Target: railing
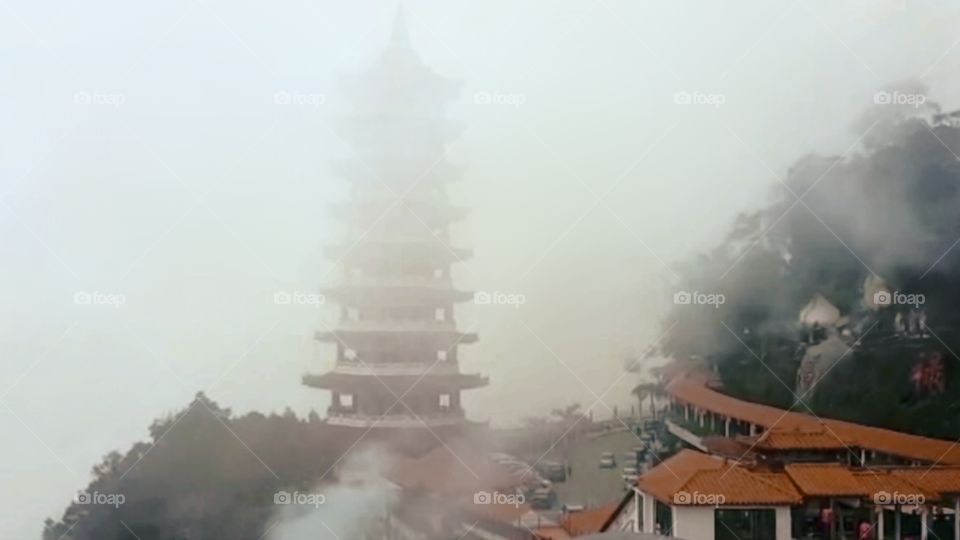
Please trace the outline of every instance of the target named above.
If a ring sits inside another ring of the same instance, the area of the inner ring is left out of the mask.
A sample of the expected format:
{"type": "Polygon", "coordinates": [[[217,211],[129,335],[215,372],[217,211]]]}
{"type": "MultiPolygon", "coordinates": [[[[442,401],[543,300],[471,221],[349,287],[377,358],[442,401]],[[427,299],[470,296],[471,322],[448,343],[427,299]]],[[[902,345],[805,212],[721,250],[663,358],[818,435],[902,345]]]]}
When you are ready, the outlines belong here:
{"type": "Polygon", "coordinates": [[[400,376],[404,375],[417,376],[427,373],[432,374],[459,374],[459,369],[456,363],[441,361],[433,363],[402,363],[398,362],[382,363],[375,363],[344,360],[338,363],[332,372],[355,375],[400,376]]]}
{"type": "Polygon", "coordinates": [[[427,414],[414,416],[410,414],[368,415],[355,413],[328,411],[326,422],[331,425],[354,427],[388,427],[413,428],[427,426],[431,427],[440,426],[449,426],[463,424],[465,417],[462,411],[452,411],[441,414],[427,414]]]}

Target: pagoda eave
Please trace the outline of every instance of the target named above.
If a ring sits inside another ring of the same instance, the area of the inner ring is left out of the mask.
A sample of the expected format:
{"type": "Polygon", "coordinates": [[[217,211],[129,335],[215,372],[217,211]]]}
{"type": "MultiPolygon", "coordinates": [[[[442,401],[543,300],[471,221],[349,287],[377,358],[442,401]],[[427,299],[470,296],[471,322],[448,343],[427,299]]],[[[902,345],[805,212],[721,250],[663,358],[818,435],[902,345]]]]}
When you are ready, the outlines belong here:
{"type": "Polygon", "coordinates": [[[425,260],[448,262],[458,262],[471,258],[473,253],[471,249],[459,248],[454,248],[440,244],[437,240],[411,241],[402,239],[392,240],[368,240],[364,239],[352,244],[342,244],[325,247],[325,254],[338,260],[349,261],[379,261],[383,260],[392,261],[397,259],[396,254],[401,253],[411,258],[418,258],[425,260]]]}
{"type": "Polygon", "coordinates": [[[427,376],[402,375],[398,376],[367,374],[349,374],[333,371],[321,374],[305,374],[302,379],[304,385],[311,387],[330,390],[378,389],[385,386],[398,395],[408,392],[414,387],[425,389],[448,390],[463,390],[483,387],[489,383],[489,378],[478,374],[431,374],[427,376]]]}
{"type": "Polygon", "coordinates": [[[442,203],[413,198],[405,198],[398,201],[396,196],[389,194],[388,196],[374,200],[359,201],[345,204],[330,205],[332,215],[347,223],[353,224],[366,230],[381,220],[388,212],[406,209],[422,221],[432,228],[443,226],[463,219],[468,215],[468,210],[464,208],[442,203]]]}
{"type": "Polygon", "coordinates": [[[354,329],[341,328],[333,331],[315,331],[315,340],[335,343],[344,342],[349,345],[363,342],[369,339],[383,339],[400,338],[412,336],[434,341],[440,345],[469,344],[477,342],[478,338],[477,333],[462,333],[455,330],[420,328],[420,329],[386,328],[354,329]]]}
{"type": "MultiPolygon", "coordinates": [[[[374,157],[366,159],[345,159],[334,162],[333,169],[335,173],[351,181],[372,182],[382,182],[392,177],[398,178],[402,180],[417,181],[424,185],[432,183],[444,183],[456,181],[461,178],[461,169],[445,161],[405,159],[374,157]]],[[[410,182],[400,182],[405,184],[410,182]]]]}
{"type": "Polygon", "coordinates": [[[321,293],[328,298],[345,301],[353,305],[432,305],[444,303],[459,303],[468,301],[473,298],[473,292],[455,289],[449,286],[417,285],[344,285],[331,288],[321,289],[321,293]]]}

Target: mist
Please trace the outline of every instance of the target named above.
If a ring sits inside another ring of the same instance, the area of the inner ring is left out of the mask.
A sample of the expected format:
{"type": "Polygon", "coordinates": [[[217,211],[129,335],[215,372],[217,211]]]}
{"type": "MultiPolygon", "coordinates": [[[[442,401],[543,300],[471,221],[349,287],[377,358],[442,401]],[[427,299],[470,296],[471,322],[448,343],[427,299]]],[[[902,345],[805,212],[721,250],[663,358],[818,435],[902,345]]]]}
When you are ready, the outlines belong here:
{"type": "MultiPolygon", "coordinates": [[[[385,44],[397,4],[177,2],[146,6],[110,1],[52,7],[17,0],[0,6],[0,116],[0,248],[4,265],[0,322],[0,423],[9,439],[0,454],[0,537],[30,537],[88,480],[90,466],[110,451],[146,438],[149,421],[184,406],[200,390],[235,411],[326,411],[327,395],[299,384],[302,373],[330,368],[333,348],[314,342],[312,332],[337,320],[333,304],[274,302],[277,292],[312,295],[339,276],[321,247],[336,242],[342,232],[329,207],[347,195],[331,164],[352,154],[333,126],[347,111],[341,80],[366,65],[385,44]]],[[[728,5],[603,2],[405,2],[413,47],[432,69],[460,82],[460,97],[447,114],[465,128],[447,154],[464,172],[451,197],[471,210],[452,240],[475,251],[453,278],[464,289],[524,295],[520,306],[465,305],[456,312],[461,330],[479,332],[480,343],[462,349],[463,371],[488,374],[491,386],[464,394],[469,417],[505,427],[576,401],[606,417],[614,406],[629,407],[636,374],[623,375],[623,363],[659,340],[680,278],[680,263],[724,240],[737,215],[764,207],[783,187],[780,179],[805,155],[837,156],[859,147],[877,92],[910,80],[946,112],[958,108],[960,47],[955,47],[960,11],[948,1],[883,0],[878,2],[744,2],[728,5]]],[[[897,234],[924,240],[917,216],[892,209],[897,234]]],[[[879,251],[867,265],[880,274],[905,253],[879,251]]],[[[921,261],[947,248],[938,242],[905,243],[921,261]]],[[[889,231],[850,228],[866,242],[890,236],[889,231]]]]}

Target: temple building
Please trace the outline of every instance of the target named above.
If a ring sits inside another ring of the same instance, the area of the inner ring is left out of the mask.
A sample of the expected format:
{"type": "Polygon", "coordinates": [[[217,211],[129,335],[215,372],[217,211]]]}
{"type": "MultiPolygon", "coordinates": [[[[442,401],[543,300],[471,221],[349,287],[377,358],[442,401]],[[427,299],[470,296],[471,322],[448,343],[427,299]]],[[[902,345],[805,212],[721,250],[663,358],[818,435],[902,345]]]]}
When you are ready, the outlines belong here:
{"type": "Polygon", "coordinates": [[[458,330],[453,306],[472,298],[472,293],[454,288],[450,266],[469,257],[471,251],[450,245],[449,227],[465,216],[465,209],[450,204],[446,187],[459,173],[445,158],[445,145],[457,138],[459,127],[445,117],[444,104],[456,98],[458,85],[428,69],[411,47],[401,12],[397,17],[388,46],[369,68],[346,79],[344,87],[353,111],[337,125],[341,135],[353,148],[352,158],[339,163],[338,173],[350,183],[350,200],[333,209],[346,228],[342,243],[329,248],[328,254],[343,270],[339,283],[322,292],[340,306],[340,320],[334,328],[324,328],[315,333],[318,340],[336,345],[336,362],[331,372],[304,375],[303,384],[332,392],[327,424],[362,433],[375,430],[380,435],[404,434],[435,442],[438,437],[459,434],[468,424],[461,403],[461,391],[486,385],[486,377],[460,372],[458,347],[478,340],[476,334],[458,330]]]}

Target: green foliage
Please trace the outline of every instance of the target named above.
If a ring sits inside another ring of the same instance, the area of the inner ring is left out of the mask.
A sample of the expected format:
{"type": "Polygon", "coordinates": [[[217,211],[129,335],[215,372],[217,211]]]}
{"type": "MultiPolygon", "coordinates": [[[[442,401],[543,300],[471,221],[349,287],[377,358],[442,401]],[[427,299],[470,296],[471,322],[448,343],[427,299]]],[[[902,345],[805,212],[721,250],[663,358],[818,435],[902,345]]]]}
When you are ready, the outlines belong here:
{"type": "Polygon", "coordinates": [[[949,397],[960,390],[960,361],[952,351],[960,351],[960,311],[960,249],[952,249],[960,235],[960,162],[954,154],[960,146],[960,124],[931,118],[935,103],[920,111],[881,109],[870,111],[857,133],[863,135],[861,148],[848,157],[804,156],[790,168],[780,192],[768,206],[738,218],[724,243],[680,269],[679,290],[724,294],[726,302],[718,306],[676,305],[663,325],[672,328],[660,346],[665,356],[692,361],[718,372],[728,393],[748,400],[817,414],[953,440],[960,431],[960,402],[949,397]],[[818,292],[847,316],[848,344],[858,341],[799,404],[795,395],[797,374],[807,341],[824,339],[826,331],[801,328],[798,317],[802,308],[818,292]],[[893,313],[907,314],[909,307],[889,307],[879,313],[867,309],[863,301],[863,283],[868,276],[881,277],[892,290],[923,294],[929,335],[906,337],[895,332],[893,313]],[[942,352],[947,390],[942,394],[916,391],[909,375],[921,352],[942,352]]]}
{"type": "Polygon", "coordinates": [[[174,415],[155,421],[150,429],[152,441],[138,443],[124,455],[114,451],[93,468],[93,480],[86,489],[86,493],[119,494],[125,499],[120,506],[71,503],[60,521],[47,520],[43,540],[91,540],[138,539],[142,540],[211,539],[259,539],[274,511],[273,494],[279,490],[307,489],[333,465],[331,442],[318,419],[300,420],[289,410],[283,416],[254,413],[236,418],[200,393],[188,407],[174,415]]]}

